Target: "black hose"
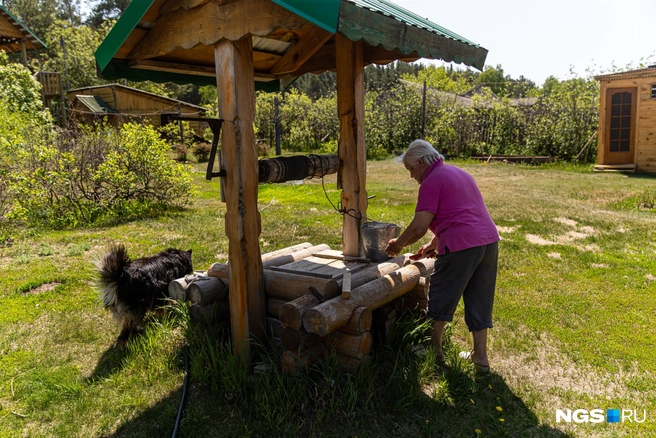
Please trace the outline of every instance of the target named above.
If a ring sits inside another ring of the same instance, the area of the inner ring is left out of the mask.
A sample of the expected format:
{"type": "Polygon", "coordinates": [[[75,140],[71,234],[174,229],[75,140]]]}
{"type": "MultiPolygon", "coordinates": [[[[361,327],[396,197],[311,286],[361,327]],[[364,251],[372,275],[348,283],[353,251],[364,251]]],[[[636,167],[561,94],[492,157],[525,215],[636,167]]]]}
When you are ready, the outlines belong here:
{"type": "Polygon", "coordinates": [[[187,388],[189,380],[188,359],[188,346],[186,341],[184,345],[185,369],[185,373],[182,392],[181,399],[176,420],[172,435],[172,438],[176,438],[177,436],[180,423],[184,406],[187,388]]]}

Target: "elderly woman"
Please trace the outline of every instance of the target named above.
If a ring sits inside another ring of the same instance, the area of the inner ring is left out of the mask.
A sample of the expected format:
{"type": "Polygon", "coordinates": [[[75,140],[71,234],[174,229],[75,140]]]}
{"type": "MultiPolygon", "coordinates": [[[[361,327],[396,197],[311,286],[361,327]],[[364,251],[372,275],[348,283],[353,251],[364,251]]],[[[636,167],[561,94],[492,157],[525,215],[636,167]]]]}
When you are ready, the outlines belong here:
{"type": "Polygon", "coordinates": [[[430,230],[434,237],[419,249],[418,254],[424,257],[438,256],[430,282],[428,314],[432,319],[432,345],[436,348],[439,358],[443,360],[442,342],[446,322],[451,322],[461,296],[464,302],[465,321],[473,337],[473,351],[461,353],[461,357],[470,359],[478,371],[485,372],[489,371],[487,351],[487,329],[493,327],[492,315],[497,269],[499,233],[487,210],[480,191],[471,175],[457,167],[443,164],[444,157],[435,150],[430,143],[423,140],[414,140],[403,157],[403,163],[413,179],[419,183],[418,200],[413,220],[399,237],[389,241],[386,251],[390,257],[400,253],[404,247],[418,241],[430,230]]]}

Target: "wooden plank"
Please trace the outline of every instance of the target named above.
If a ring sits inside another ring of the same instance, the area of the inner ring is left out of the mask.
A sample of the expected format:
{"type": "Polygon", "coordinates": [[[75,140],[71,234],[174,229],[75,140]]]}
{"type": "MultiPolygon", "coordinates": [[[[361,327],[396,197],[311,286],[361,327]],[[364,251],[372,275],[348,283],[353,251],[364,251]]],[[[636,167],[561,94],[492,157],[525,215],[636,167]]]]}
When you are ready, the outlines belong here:
{"type": "Polygon", "coordinates": [[[315,257],[308,257],[303,259],[279,266],[279,267],[284,268],[290,270],[302,271],[307,272],[312,271],[330,263],[335,260],[315,257]]]}
{"type": "Polygon", "coordinates": [[[250,339],[264,340],[266,321],[265,296],[261,256],[258,239],[261,232],[261,220],[258,208],[258,170],[253,123],[255,112],[255,98],[252,56],[252,41],[249,35],[235,42],[224,40],[215,47],[216,69],[222,73],[217,79],[219,114],[223,120],[222,139],[222,151],[227,173],[221,180],[221,185],[225,187],[226,200],[225,231],[229,241],[229,257],[230,277],[229,296],[233,345],[236,353],[249,362],[251,357],[250,339]]]}
{"type": "Polygon", "coordinates": [[[22,39],[24,38],[23,34],[6,19],[4,17],[0,17],[0,36],[5,37],[13,38],[22,39]]]}
{"type": "Polygon", "coordinates": [[[287,51],[270,70],[270,73],[274,75],[286,75],[294,72],[310,58],[328,41],[332,38],[332,34],[311,23],[303,28],[304,37],[290,48],[287,51]]]}
{"type": "Polygon", "coordinates": [[[336,33],[336,63],[338,112],[340,123],[340,137],[338,149],[338,154],[342,164],[338,177],[338,183],[342,189],[341,202],[347,213],[343,217],[343,227],[342,238],[343,252],[345,256],[358,257],[363,255],[360,232],[360,226],[365,221],[367,204],[366,183],[366,154],[364,134],[364,80],[363,41],[355,43],[336,33]]]}
{"type": "Polygon", "coordinates": [[[190,49],[200,44],[211,46],[223,39],[235,41],[251,34],[261,36],[265,36],[283,25],[289,29],[299,29],[308,24],[306,20],[268,0],[231,1],[223,4],[209,2],[187,10],[183,8],[161,15],[153,27],[132,51],[129,56],[130,59],[147,59],[168,53],[179,47],[190,49]]]}
{"type": "Polygon", "coordinates": [[[349,299],[351,295],[351,272],[346,272],[343,276],[342,293],[341,295],[343,299],[349,299]]]}
{"type": "Polygon", "coordinates": [[[320,278],[329,279],[333,278],[333,274],[326,274],[316,273],[312,271],[300,271],[300,270],[284,268],[285,267],[272,266],[270,270],[300,275],[320,278]]]}

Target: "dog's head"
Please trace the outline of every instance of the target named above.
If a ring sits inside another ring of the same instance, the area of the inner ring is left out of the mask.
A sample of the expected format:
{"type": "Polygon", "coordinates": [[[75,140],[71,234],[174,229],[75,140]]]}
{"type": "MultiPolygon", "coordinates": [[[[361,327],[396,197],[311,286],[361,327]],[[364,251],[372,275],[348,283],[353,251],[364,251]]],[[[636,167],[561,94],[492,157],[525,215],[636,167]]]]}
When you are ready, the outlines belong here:
{"type": "Polygon", "coordinates": [[[192,251],[191,249],[187,251],[181,250],[174,248],[169,248],[164,252],[178,260],[181,267],[184,267],[185,273],[189,274],[193,273],[192,256],[192,251]]]}

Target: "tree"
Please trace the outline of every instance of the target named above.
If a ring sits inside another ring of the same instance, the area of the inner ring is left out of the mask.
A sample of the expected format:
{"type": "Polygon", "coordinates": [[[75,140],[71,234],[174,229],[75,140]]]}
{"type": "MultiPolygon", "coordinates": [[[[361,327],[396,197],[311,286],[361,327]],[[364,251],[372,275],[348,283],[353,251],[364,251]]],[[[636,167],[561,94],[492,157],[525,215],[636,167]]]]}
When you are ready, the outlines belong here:
{"type": "Polygon", "coordinates": [[[65,21],[57,20],[50,29],[45,41],[48,47],[46,59],[39,63],[38,68],[45,71],[56,71],[68,74],[68,81],[71,89],[104,83],[96,76],[96,67],[94,53],[109,31],[109,22],[97,31],[83,25],[77,26],[72,25],[65,21]],[[63,40],[66,47],[66,58],[60,42],[63,40]]]}
{"type": "Polygon", "coordinates": [[[44,40],[48,31],[55,21],[57,17],[57,0],[12,0],[6,3],[8,10],[40,39],[44,40]]]}
{"type": "Polygon", "coordinates": [[[496,67],[486,66],[483,72],[478,76],[477,80],[478,84],[485,86],[491,89],[493,93],[500,97],[504,97],[508,95],[508,81],[504,74],[502,66],[499,63],[496,67]]]}
{"type": "Polygon", "coordinates": [[[88,24],[95,28],[99,28],[108,20],[116,20],[127,8],[132,0],[98,0],[89,2],[95,4],[88,19],[88,24]]]}

